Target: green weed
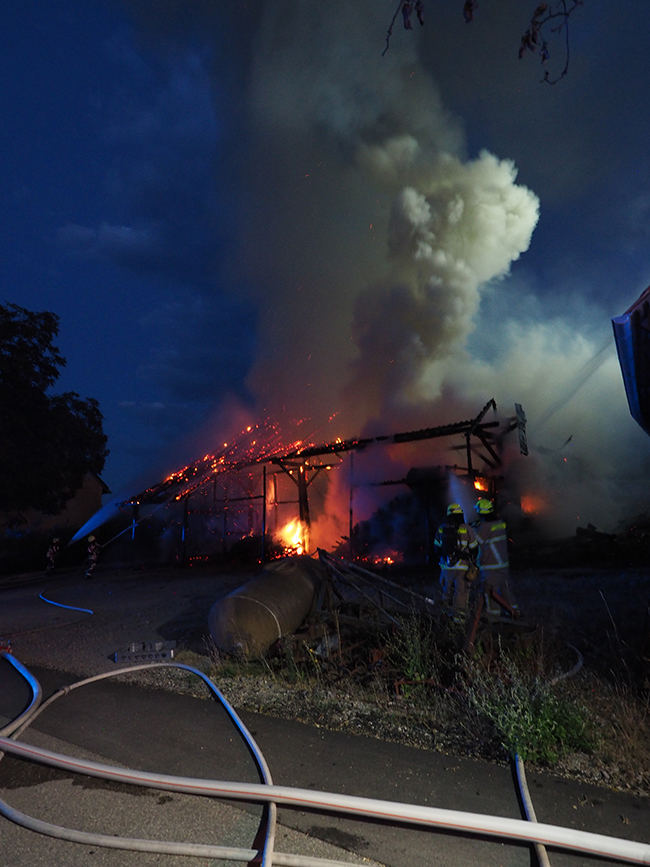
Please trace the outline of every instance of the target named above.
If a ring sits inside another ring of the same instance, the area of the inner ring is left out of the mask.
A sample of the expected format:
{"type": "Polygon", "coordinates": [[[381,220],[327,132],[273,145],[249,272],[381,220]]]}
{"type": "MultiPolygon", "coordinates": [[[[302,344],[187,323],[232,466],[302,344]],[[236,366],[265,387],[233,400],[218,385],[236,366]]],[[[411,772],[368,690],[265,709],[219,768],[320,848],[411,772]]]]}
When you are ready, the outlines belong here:
{"type": "Polygon", "coordinates": [[[512,758],[517,754],[524,760],[554,765],[562,755],[576,751],[591,752],[595,743],[588,727],[586,709],[574,702],[555,695],[547,680],[521,666],[513,656],[502,651],[498,663],[491,670],[475,661],[465,660],[466,694],[469,704],[482,718],[490,723],[507,755],[512,758]]]}

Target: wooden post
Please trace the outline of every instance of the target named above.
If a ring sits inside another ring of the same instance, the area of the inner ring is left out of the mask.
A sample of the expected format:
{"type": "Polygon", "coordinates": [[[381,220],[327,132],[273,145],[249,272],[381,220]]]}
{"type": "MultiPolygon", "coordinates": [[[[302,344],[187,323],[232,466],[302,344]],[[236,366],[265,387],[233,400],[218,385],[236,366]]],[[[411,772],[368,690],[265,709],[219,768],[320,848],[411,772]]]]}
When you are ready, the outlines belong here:
{"type": "Polygon", "coordinates": [[[300,464],[298,471],[298,491],[299,517],[302,534],[303,549],[305,554],[310,553],[308,552],[309,542],[310,516],[307,489],[307,476],[304,464],[300,464]]]}
{"type": "Polygon", "coordinates": [[[262,520],[261,524],[262,534],[261,557],[261,561],[264,562],[266,558],[266,509],[267,487],[267,472],[266,465],[263,466],[262,493],[262,520]]]}

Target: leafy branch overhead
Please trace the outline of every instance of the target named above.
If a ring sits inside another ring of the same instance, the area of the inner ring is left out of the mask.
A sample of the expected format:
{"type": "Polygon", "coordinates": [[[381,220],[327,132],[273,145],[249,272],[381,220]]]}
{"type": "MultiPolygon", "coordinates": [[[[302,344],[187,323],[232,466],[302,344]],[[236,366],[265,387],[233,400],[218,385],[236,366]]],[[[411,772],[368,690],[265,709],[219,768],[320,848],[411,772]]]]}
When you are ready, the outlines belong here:
{"type": "MultiPolygon", "coordinates": [[[[569,22],[571,15],[583,4],[583,0],[559,0],[555,3],[540,3],[534,10],[529,27],[522,36],[518,54],[520,59],[528,52],[537,53],[544,70],[543,81],[553,85],[568,74],[570,53],[569,22]],[[563,38],[563,50],[564,64],[562,70],[552,77],[548,64],[551,59],[550,39],[555,38],[563,38]]],[[[395,23],[401,12],[404,29],[413,30],[413,19],[414,13],[422,27],[424,23],[424,0],[399,0],[397,8],[387,32],[386,43],[383,54],[388,50],[395,23]]],[[[477,0],[464,0],[462,11],[465,22],[469,24],[473,22],[479,5],[477,0]]]]}

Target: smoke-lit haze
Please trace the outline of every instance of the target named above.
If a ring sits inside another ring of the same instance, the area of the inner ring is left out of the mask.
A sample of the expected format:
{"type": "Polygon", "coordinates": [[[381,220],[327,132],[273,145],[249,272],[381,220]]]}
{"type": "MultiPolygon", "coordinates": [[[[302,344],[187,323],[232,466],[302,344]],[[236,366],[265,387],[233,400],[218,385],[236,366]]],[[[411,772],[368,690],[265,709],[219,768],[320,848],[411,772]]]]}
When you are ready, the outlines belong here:
{"type": "MultiPolygon", "coordinates": [[[[463,25],[461,0],[425,4],[426,26],[413,34],[396,27],[388,53],[381,56],[394,5],[376,0],[249,0],[223,6],[208,0],[65,0],[67,30],[58,32],[47,3],[38,1],[32,11],[11,13],[20,83],[7,99],[28,107],[49,84],[74,111],[43,119],[62,139],[46,148],[28,122],[7,134],[9,199],[17,214],[6,234],[13,252],[4,263],[8,299],[35,309],[53,309],[62,316],[61,349],[69,360],[64,386],[100,399],[113,452],[104,475],[113,488],[140,488],[135,476],[174,468],[223,438],[224,417],[274,415],[293,440],[295,419],[319,439],[405,430],[469,418],[495,397],[502,420],[521,402],[529,421],[530,458],[508,452],[508,476],[517,493],[535,494],[534,505],[554,532],[573,532],[577,522],[605,529],[645,508],[647,438],[629,417],[608,320],[629,305],[648,282],[647,234],[650,125],[630,95],[645,74],[645,52],[632,28],[632,3],[613,11],[588,8],[574,19],[571,74],[555,87],[542,86],[536,59],[516,60],[518,41],[533,10],[513,0],[480,10],[472,27],[463,25]],[[21,232],[40,191],[46,202],[33,233],[21,232]],[[626,50],[627,80],[615,53],[626,50]]],[[[459,457],[437,442],[359,462],[360,477],[397,477],[414,464],[454,463],[459,457]]],[[[342,472],[329,491],[338,508],[347,496],[342,472]]],[[[371,509],[370,494],[360,494],[360,508],[371,509]]],[[[348,531],[330,521],[329,536],[348,531]]]]}

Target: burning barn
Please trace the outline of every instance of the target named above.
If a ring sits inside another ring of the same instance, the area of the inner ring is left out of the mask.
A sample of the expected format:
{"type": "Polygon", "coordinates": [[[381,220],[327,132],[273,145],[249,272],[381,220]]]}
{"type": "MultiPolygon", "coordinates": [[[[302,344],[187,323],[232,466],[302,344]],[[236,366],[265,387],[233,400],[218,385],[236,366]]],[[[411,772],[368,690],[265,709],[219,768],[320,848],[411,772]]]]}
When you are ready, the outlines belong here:
{"type": "MultiPolygon", "coordinates": [[[[520,451],[527,455],[525,417],[519,404],[515,416],[504,423],[487,416],[490,410],[496,413],[496,403],[491,399],[476,417],[464,421],[411,431],[318,444],[301,441],[286,445],[282,440],[277,426],[268,422],[249,426],[234,440],[119,505],[123,513],[130,516],[130,541],[135,543],[148,526],[155,525],[164,558],[186,564],[240,555],[247,560],[267,560],[279,556],[311,553],[316,546],[333,548],[338,540],[350,560],[360,553],[354,546],[362,543],[357,505],[363,491],[373,487],[399,486],[414,497],[425,541],[420,544],[420,559],[429,560],[436,523],[452,490],[454,499],[462,499],[453,486],[462,485],[495,496],[502,471],[503,436],[518,431],[520,451]],[[412,467],[402,478],[392,480],[359,478],[355,468],[355,457],[383,447],[395,447],[452,437],[451,448],[465,459],[445,466],[412,467]],[[341,532],[326,545],[312,540],[313,514],[323,515],[328,486],[328,476],[337,470],[339,474],[339,489],[347,490],[344,515],[339,515],[336,526],[341,532]]],[[[394,556],[402,559],[404,543],[394,556]]]]}

